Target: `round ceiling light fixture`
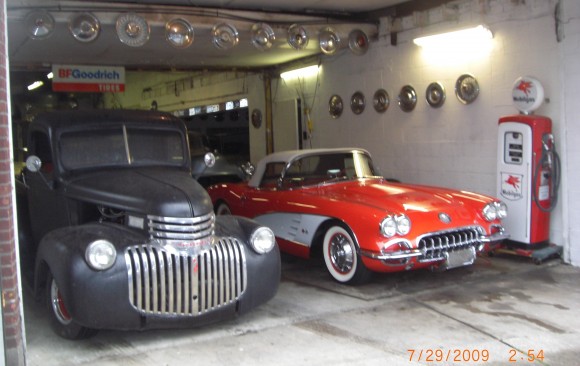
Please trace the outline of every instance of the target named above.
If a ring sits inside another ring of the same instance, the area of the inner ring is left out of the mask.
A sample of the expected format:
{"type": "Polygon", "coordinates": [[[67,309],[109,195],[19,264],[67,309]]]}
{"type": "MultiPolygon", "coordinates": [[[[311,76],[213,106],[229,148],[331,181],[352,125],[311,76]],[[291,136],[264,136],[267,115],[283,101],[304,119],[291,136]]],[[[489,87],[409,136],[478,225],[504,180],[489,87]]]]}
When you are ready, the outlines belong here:
{"type": "Polygon", "coordinates": [[[236,46],[239,42],[239,35],[237,29],[233,25],[225,23],[221,23],[214,26],[212,30],[212,37],[213,43],[216,48],[225,50],[230,49],[236,46]]]}
{"type": "Polygon", "coordinates": [[[126,45],[133,47],[141,47],[149,40],[150,32],[150,28],[148,22],[142,17],[134,13],[126,13],[118,16],[116,23],[116,30],[119,40],[126,45]]]}
{"type": "Polygon", "coordinates": [[[305,29],[301,26],[297,24],[292,24],[288,29],[288,42],[290,46],[297,50],[302,50],[308,45],[309,39],[305,29]]]}
{"type": "Polygon", "coordinates": [[[349,33],[349,47],[352,52],[357,55],[364,55],[367,51],[369,47],[369,40],[365,32],[359,29],[355,29],[349,33]]]}
{"type": "Polygon", "coordinates": [[[324,54],[329,55],[334,54],[340,47],[341,42],[340,38],[336,32],[332,28],[328,27],[321,30],[319,34],[319,45],[320,49],[324,54]]]}
{"type": "Polygon", "coordinates": [[[165,35],[166,40],[174,47],[179,48],[186,48],[190,46],[193,42],[194,38],[194,30],[192,25],[184,19],[178,18],[177,19],[173,19],[167,22],[165,29],[166,30],[165,35]]]}
{"type": "Polygon", "coordinates": [[[275,33],[273,29],[269,25],[265,23],[257,23],[252,26],[251,31],[251,40],[253,45],[258,49],[262,51],[270,49],[272,47],[275,40],[275,33]]]}
{"type": "Polygon", "coordinates": [[[44,39],[48,37],[53,33],[54,29],[55,23],[54,19],[51,14],[45,11],[33,11],[26,16],[24,22],[30,38],[35,39],[44,39]]]}
{"type": "Polygon", "coordinates": [[[77,41],[85,43],[91,42],[95,40],[98,36],[100,32],[100,22],[93,14],[89,13],[82,13],[71,17],[69,24],[69,29],[72,35],[77,41]]]}

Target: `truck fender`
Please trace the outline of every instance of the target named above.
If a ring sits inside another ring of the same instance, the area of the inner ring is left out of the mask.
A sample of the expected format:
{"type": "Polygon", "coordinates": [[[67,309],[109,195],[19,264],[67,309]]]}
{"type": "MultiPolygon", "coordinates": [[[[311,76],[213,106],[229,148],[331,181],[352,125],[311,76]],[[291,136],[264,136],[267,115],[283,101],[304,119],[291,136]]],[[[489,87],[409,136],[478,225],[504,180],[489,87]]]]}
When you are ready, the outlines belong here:
{"type": "Polygon", "coordinates": [[[37,299],[42,298],[49,270],[58,284],[65,304],[74,282],[75,267],[82,266],[88,267],[85,258],[85,251],[88,245],[98,239],[106,239],[115,245],[118,255],[128,245],[144,243],[147,239],[144,235],[120,225],[108,223],[92,223],[83,225],[59,228],[50,232],[43,237],[39,244],[35,266],[34,293],[37,299]]]}

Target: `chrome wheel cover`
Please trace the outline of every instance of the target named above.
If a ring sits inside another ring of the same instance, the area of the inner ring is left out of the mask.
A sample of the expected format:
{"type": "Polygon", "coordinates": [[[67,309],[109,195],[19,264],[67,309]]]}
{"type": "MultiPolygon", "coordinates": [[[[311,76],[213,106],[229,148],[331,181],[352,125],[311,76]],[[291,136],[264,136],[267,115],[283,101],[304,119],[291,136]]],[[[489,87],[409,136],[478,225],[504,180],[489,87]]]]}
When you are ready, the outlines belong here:
{"type": "Polygon", "coordinates": [[[353,250],[352,244],[348,238],[339,232],[330,239],[329,248],[329,257],[331,261],[333,267],[339,272],[343,274],[349,273],[354,268],[355,254],[353,250]]]}
{"type": "Polygon", "coordinates": [[[72,322],[72,318],[68,312],[66,308],[58,287],[54,278],[51,282],[50,295],[51,306],[53,313],[58,321],[64,325],[68,325],[72,322]]]}

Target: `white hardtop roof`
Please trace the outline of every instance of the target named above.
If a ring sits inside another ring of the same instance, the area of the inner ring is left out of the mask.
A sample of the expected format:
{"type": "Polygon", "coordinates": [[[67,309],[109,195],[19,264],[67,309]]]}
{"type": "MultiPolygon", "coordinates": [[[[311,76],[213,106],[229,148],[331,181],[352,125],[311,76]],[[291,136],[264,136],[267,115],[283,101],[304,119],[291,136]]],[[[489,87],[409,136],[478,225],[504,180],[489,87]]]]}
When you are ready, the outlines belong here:
{"type": "Polygon", "coordinates": [[[252,187],[257,187],[259,186],[267,164],[272,162],[287,163],[296,159],[304,156],[334,153],[346,153],[355,151],[359,151],[371,155],[367,150],[360,148],[352,148],[319,148],[315,149],[293,150],[275,152],[264,157],[258,163],[254,174],[247,184],[252,187]]]}

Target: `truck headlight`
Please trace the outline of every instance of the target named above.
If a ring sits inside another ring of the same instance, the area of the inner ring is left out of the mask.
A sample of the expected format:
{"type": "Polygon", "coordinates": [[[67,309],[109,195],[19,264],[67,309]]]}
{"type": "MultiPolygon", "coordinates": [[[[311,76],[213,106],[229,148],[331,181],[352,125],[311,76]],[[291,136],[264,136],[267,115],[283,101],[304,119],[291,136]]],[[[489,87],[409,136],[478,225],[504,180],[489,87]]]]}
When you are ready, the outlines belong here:
{"type": "Polygon", "coordinates": [[[107,240],[99,239],[89,244],[85,252],[85,257],[86,261],[91,268],[95,270],[102,271],[108,269],[112,267],[115,261],[117,253],[115,248],[113,244],[107,240]]]}
{"type": "Polygon", "coordinates": [[[274,247],[275,243],[275,236],[272,230],[266,227],[258,227],[252,234],[250,238],[250,243],[253,248],[257,253],[262,254],[269,252],[274,247]]]}

